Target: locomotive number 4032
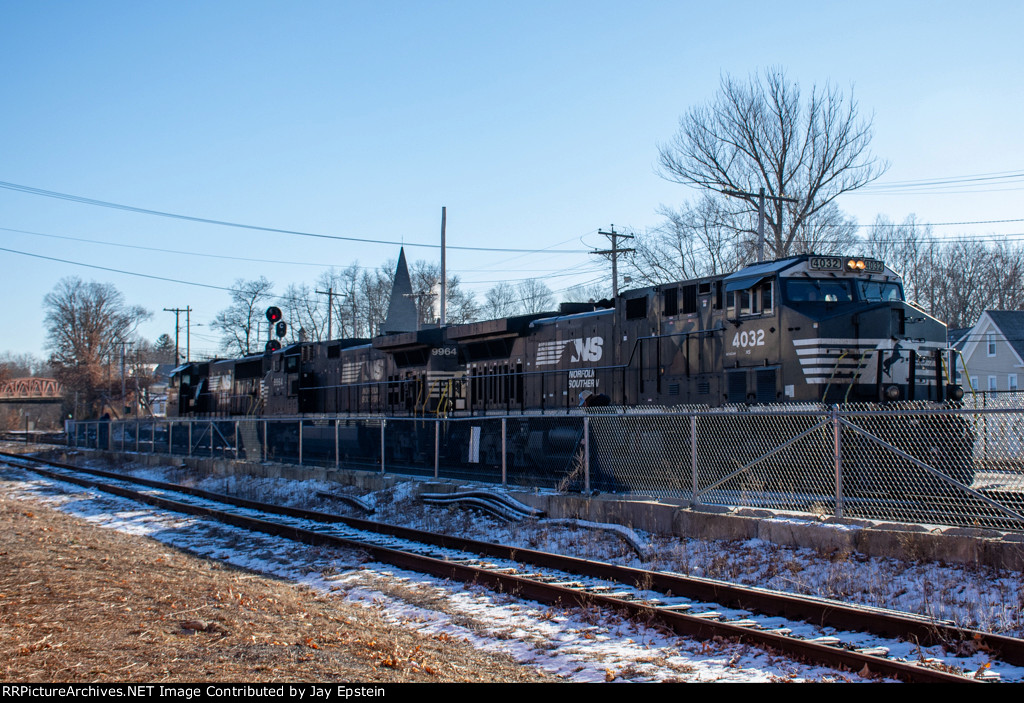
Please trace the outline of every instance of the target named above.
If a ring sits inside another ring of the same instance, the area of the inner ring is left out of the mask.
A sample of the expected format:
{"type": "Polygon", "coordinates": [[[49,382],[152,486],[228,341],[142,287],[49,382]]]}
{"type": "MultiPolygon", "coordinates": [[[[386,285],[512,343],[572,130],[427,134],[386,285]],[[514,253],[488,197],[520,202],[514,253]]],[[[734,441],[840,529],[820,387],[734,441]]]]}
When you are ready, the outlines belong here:
{"type": "Polygon", "coordinates": [[[765,332],[763,329],[738,332],[734,335],[732,342],[732,347],[747,347],[764,346],[765,332]]]}

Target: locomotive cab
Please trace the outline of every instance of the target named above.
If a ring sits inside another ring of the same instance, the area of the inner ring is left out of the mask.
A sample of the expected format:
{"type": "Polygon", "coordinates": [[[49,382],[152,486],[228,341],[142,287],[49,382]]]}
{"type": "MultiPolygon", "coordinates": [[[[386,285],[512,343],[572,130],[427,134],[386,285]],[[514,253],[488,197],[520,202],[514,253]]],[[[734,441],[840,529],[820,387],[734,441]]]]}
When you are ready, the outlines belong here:
{"type": "Polygon", "coordinates": [[[205,415],[210,412],[209,372],[210,363],[188,363],[179,366],[172,370],[168,393],[167,414],[172,417],[176,416],[183,417],[205,415]]]}
{"type": "Polygon", "coordinates": [[[942,355],[945,348],[945,325],[905,300],[899,276],[879,261],[859,258],[811,256],[783,272],[779,279],[782,295],[782,322],[791,333],[790,343],[783,351],[795,373],[787,382],[793,384],[792,397],[800,399],[796,388],[801,381],[807,389],[807,399],[831,402],[901,400],[943,400],[945,393],[942,355]]]}
{"type": "Polygon", "coordinates": [[[375,338],[372,343],[374,349],[384,352],[389,358],[386,389],[385,406],[389,413],[416,415],[436,414],[444,415],[452,411],[465,409],[465,398],[462,380],[463,372],[458,360],[458,352],[455,345],[446,343],[444,330],[440,328],[430,328],[412,332],[394,333],[375,338]]]}

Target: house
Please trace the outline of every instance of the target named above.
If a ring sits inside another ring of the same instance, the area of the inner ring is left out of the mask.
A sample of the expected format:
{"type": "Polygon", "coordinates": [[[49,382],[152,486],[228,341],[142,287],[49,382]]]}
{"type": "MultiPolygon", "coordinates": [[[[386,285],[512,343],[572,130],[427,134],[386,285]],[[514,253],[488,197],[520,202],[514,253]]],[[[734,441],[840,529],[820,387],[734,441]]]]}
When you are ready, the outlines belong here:
{"type": "MultiPolygon", "coordinates": [[[[977,323],[967,331],[957,330],[960,338],[949,340],[953,347],[961,352],[964,364],[970,377],[970,385],[974,391],[1018,391],[1024,372],[1024,311],[1007,311],[987,310],[980,317],[977,323]]],[[[970,391],[964,382],[965,390],[970,391]]]]}

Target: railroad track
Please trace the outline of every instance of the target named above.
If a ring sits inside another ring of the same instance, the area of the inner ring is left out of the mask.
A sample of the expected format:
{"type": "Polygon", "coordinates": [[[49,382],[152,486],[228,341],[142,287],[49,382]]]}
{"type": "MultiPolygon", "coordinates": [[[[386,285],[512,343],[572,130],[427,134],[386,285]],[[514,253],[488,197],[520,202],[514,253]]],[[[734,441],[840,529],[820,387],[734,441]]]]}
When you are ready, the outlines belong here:
{"type": "Polygon", "coordinates": [[[11,464],[49,477],[153,505],[163,509],[206,517],[239,527],[306,543],[361,550],[374,560],[447,579],[479,584],[543,603],[603,607],[645,619],[656,619],[679,634],[700,639],[723,637],[761,646],[813,664],[919,682],[974,682],[1000,678],[994,671],[959,671],[955,655],[946,660],[907,661],[888,655],[895,647],[886,644],[854,645],[848,635],[806,634],[808,627],[794,627],[771,620],[799,621],[848,633],[870,633],[877,637],[916,643],[921,646],[942,645],[953,651],[998,653],[998,660],[1014,666],[1024,666],[1024,640],[970,630],[916,616],[673,574],[649,571],[532,550],[464,539],[359,519],[261,503],[182,486],[0,452],[11,464]]]}

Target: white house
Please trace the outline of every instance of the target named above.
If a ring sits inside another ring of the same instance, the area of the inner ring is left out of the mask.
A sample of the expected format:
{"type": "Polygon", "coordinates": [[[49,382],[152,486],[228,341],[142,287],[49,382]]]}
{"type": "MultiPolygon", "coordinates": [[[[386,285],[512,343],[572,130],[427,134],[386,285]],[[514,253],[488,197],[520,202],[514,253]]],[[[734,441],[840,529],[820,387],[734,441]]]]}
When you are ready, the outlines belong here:
{"type": "MultiPolygon", "coordinates": [[[[1024,380],[1024,311],[1004,311],[988,310],[981,315],[976,325],[968,330],[956,340],[951,340],[955,348],[960,350],[974,391],[1017,391],[1024,380]]],[[[964,378],[965,391],[970,391],[964,378]]]]}
{"type": "MultiPolygon", "coordinates": [[[[990,311],[983,312],[973,329],[959,331],[960,337],[951,345],[961,351],[970,379],[970,388],[963,378],[961,384],[968,395],[972,389],[977,392],[996,392],[1017,391],[1024,380],[1024,311],[990,311]]],[[[986,465],[996,465],[1006,462],[1015,467],[1024,453],[1024,422],[1019,413],[1005,414],[982,414],[974,419],[975,445],[975,456],[986,465]]],[[[1018,401],[1014,397],[984,395],[965,396],[965,403],[979,407],[999,407],[1005,401],[1014,404],[1018,401]]]]}

